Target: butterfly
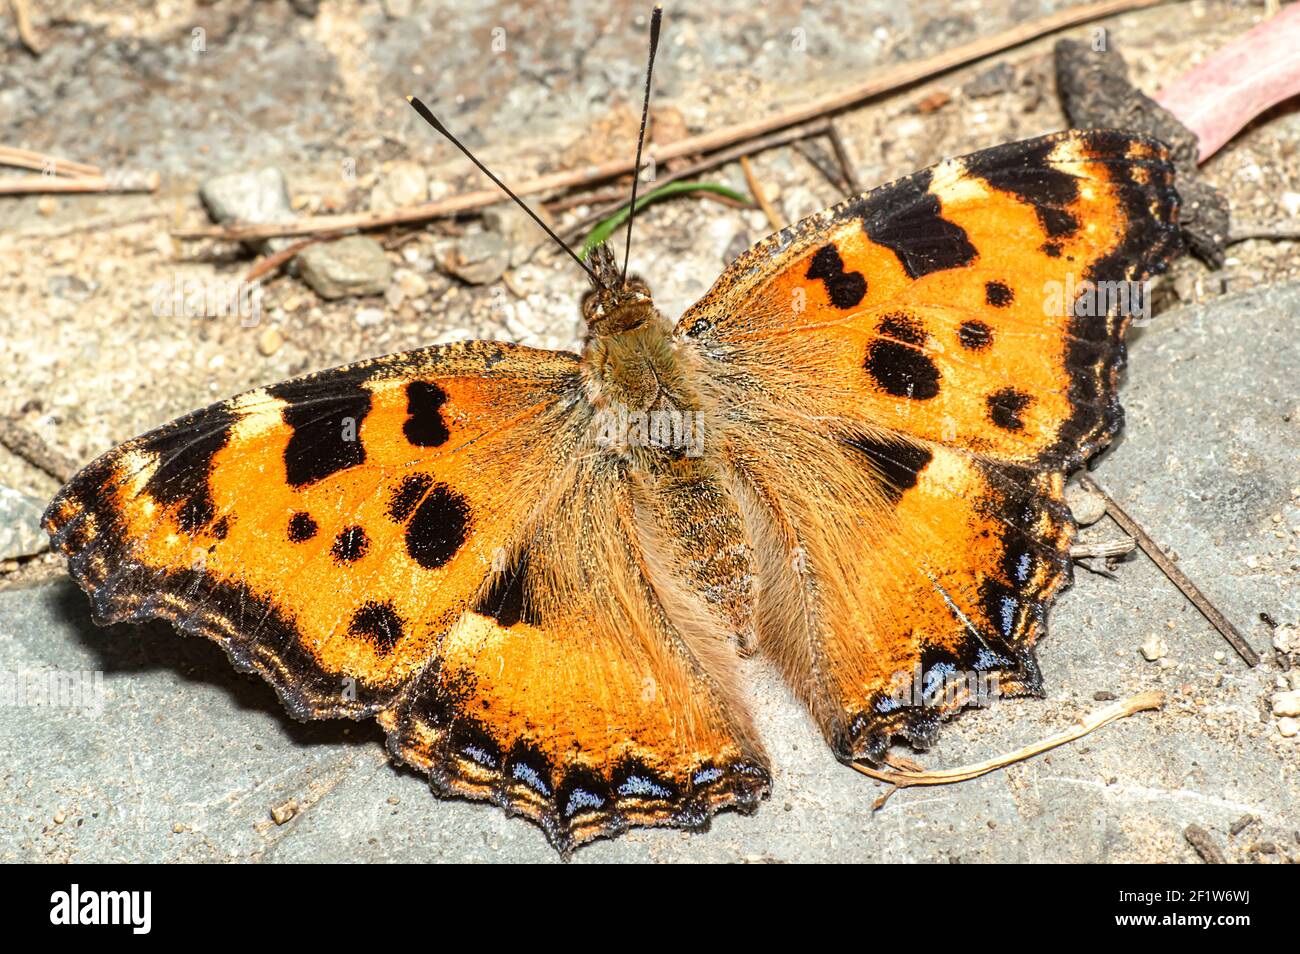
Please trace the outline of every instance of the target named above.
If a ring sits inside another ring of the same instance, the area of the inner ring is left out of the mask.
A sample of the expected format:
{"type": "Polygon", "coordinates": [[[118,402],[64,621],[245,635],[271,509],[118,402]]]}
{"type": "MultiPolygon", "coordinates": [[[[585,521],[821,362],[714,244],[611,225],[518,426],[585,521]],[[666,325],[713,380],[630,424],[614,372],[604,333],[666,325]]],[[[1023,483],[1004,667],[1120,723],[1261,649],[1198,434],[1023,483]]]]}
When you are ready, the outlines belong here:
{"type": "Polygon", "coordinates": [[[899,674],[932,685],[958,673],[994,679],[1002,697],[1044,693],[1035,651],[1052,597],[1070,580],[1074,524],[1063,500],[1064,477],[1110,441],[1122,423],[1116,393],[1129,307],[1084,307],[1098,288],[1127,287],[1161,271],[1180,248],[1172,167],[1162,144],[1112,130],[1073,130],[953,158],[822,211],[765,239],[740,256],[675,324],[656,308],[648,283],[619,270],[607,245],[592,254],[581,354],[488,341],[445,344],[373,359],[251,390],[119,445],[80,471],[51,502],[44,523],[102,623],[160,618],[221,644],[237,668],[261,674],[296,718],[376,718],[395,758],[427,774],[438,793],[489,801],[538,823],[560,852],[634,826],[702,827],[721,809],[750,812],[770,793],[772,767],[743,699],[736,657],[757,652],[779,669],[841,761],[879,760],[897,738],[924,749],[968,698],[900,695],[899,674]]]}

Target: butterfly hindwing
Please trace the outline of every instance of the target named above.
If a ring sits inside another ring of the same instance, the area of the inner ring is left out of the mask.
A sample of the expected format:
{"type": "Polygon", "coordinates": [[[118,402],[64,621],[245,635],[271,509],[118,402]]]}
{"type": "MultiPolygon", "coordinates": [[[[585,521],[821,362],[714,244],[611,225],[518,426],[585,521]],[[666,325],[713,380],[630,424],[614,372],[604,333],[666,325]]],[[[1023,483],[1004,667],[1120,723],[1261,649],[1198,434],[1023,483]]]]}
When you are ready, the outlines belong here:
{"type": "Polygon", "coordinates": [[[671,622],[654,593],[643,560],[625,475],[591,453],[581,454],[564,492],[524,536],[487,596],[447,634],[439,665],[428,670],[407,703],[382,717],[408,761],[430,772],[436,786],[445,792],[490,800],[537,820],[561,850],[634,825],[662,824],[699,828],[721,806],[752,810],[769,789],[767,762],[741,702],[730,683],[734,660],[729,643],[686,638],[671,622]]]}

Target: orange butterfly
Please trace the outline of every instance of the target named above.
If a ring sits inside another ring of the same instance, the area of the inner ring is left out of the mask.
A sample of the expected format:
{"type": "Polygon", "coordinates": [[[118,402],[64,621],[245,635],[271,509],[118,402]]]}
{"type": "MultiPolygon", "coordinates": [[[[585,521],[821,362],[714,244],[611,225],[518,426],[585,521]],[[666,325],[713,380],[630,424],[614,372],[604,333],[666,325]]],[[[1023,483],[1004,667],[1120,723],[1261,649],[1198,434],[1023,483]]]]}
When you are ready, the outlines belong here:
{"type": "Polygon", "coordinates": [[[581,355],[486,341],[442,345],[374,359],[243,393],[123,444],[84,468],[52,501],[44,522],[102,623],[160,617],[221,643],[237,667],[262,674],[297,718],[377,718],[395,756],[427,773],[438,792],[488,800],[539,823],[560,851],[638,825],[703,826],[718,809],[753,810],[770,788],[769,764],[737,688],[736,652],[766,654],[805,702],[839,760],[879,759],[895,736],[923,748],[969,695],[934,697],[928,689],[962,673],[995,680],[1000,695],[1042,694],[1034,651],[1051,597],[1069,580],[1073,523],[1062,499],[1063,475],[1107,443],[1121,426],[1115,379],[1123,361],[1124,308],[1083,306],[1090,292],[1156,274],[1179,249],[1173,172],[1161,144],[1113,131],[1069,131],[949,160],[823,211],[764,240],[739,258],[675,325],[657,310],[645,283],[623,277],[606,247],[595,250],[581,355]],[[1061,307],[1044,308],[1050,288],[1067,289],[1061,307]],[[927,690],[899,693],[900,674],[927,690]]]}

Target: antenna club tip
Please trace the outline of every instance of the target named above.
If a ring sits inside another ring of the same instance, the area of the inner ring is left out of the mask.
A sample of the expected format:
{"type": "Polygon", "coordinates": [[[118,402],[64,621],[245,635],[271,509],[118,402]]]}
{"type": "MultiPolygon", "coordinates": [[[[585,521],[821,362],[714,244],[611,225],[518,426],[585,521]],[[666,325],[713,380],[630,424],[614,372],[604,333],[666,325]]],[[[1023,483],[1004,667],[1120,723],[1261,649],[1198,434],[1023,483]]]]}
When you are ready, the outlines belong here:
{"type": "Polygon", "coordinates": [[[416,98],[412,95],[405,96],[405,100],[409,103],[413,104],[416,98]]]}

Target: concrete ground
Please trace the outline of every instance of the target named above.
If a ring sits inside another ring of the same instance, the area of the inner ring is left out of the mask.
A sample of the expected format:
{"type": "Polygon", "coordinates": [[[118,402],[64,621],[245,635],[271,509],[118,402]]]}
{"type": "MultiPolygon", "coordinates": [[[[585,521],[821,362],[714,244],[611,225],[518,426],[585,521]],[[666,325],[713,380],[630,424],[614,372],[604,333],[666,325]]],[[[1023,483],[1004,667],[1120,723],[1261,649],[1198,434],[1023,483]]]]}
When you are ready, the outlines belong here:
{"type": "MultiPolygon", "coordinates": [[[[522,4],[323,3],[315,19],[296,15],[288,4],[97,4],[92,14],[52,0],[42,5],[50,48],[38,63],[15,45],[0,47],[0,142],[164,172],[160,195],[0,200],[0,408],[77,460],[211,399],[347,360],[467,334],[571,347],[576,319],[573,267],[545,253],[482,286],[434,276],[445,247],[478,223],[425,232],[386,252],[395,266],[428,278],[422,297],[322,300],[289,273],[267,281],[268,317],[281,343],[231,321],[164,321],[150,311],[150,287],[179,275],[239,277],[250,259],[233,246],[173,243],[167,225],[204,222],[195,187],[211,175],[275,164],[285,169],[299,212],[368,207],[393,160],[419,159],[436,191],[479,187],[469,167],[407,120],[399,93],[466,84],[456,107],[472,142],[513,179],[597,159],[595,148],[625,149],[641,63],[640,3],[608,3],[539,20],[522,4]],[[507,28],[511,56],[476,69],[495,24],[507,28]],[[191,21],[207,23],[208,58],[190,52],[191,21]],[[337,175],[349,157],[360,160],[355,181],[337,175]],[[456,42],[428,24],[457,22],[456,42]],[[82,83],[73,101],[63,89],[68,75],[82,83]]],[[[1265,656],[1251,671],[1147,559],[1134,555],[1104,577],[1082,570],[1056,606],[1040,655],[1048,698],[1004,703],[962,716],[919,761],[940,768],[984,759],[1057,732],[1113,697],[1157,687],[1169,695],[1165,710],[1139,714],[1037,759],[958,786],[900,791],[874,813],[881,786],[836,763],[800,707],[761,661],[746,663],[756,713],[776,771],[771,799],[753,816],[721,815],[708,832],[641,831],[578,851],[575,861],[1197,861],[1182,832],[1197,823],[1233,862],[1300,858],[1300,737],[1284,737],[1269,697],[1300,678],[1296,655],[1273,650],[1300,621],[1300,388],[1300,264],[1291,243],[1239,244],[1220,273],[1186,261],[1165,282],[1156,319],[1132,335],[1124,435],[1094,473],[1265,656]],[[1154,662],[1138,651],[1159,636],[1168,649],[1154,662]]],[[[220,649],[162,626],[95,628],[85,599],[50,557],[0,558],[0,673],[102,672],[99,708],[0,705],[0,861],[558,861],[539,830],[490,807],[434,798],[420,776],[389,765],[372,724],[294,723],[262,682],[232,672],[220,649]]],[[[846,84],[873,66],[915,58],[1040,14],[1053,4],[945,4],[783,5],[780,23],[751,5],[718,15],[672,9],[659,98],[694,133],[846,84]],[[810,58],[790,55],[791,30],[804,29],[810,58]]],[[[1062,126],[1051,88],[1050,42],[1010,53],[1011,79],[983,64],[842,116],[840,126],[868,186],[949,155],[1062,126]]],[[[762,213],[685,200],[656,207],[638,228],[640,265],[668,310],[680,310],[701,293],[731,254],[767,231],[762,213]]],[[[1300,186],[1300,120],[1282,109],[1251,129],[1206,168],[1247,222],[1284,219],[1300,186]]],[[[1193,3],[1112,20],[1139,81],[1153,87],[1261,15],[1249,5],[1193,3]]],[[[837,190],[800,151],[785,148],[756,157],[758,175],[788,219],[835,201],[837,190]]],[[[0,484],[46,500],[56,483],[0,449],[0,484]]],[[[1105,519],[1082,532],[1084,541],[1121,537],[1105,519]]],[[[711,178],[744,188],[734,164],[711,178]]]]}

